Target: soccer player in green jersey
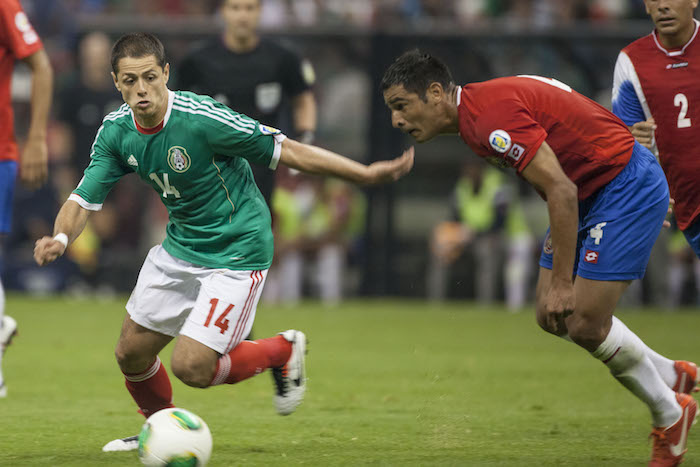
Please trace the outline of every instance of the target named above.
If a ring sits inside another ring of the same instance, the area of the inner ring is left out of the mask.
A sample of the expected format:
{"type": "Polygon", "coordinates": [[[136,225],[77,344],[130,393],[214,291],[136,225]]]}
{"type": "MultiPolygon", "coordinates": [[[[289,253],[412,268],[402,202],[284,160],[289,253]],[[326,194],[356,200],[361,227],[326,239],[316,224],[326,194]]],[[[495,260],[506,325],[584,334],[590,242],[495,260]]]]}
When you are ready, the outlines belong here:
{"type": "MultiPolygon", "coordinates": [[[[253,341],[243,340],[251,329],[263,285],[272,260],[273,242],[269,210],[253,179],[249,161],[275,169],[279,162],[303,172],[332,175],[358,183],[378,183],[395,181],[412,169],[413,148],[398,158],[365,165],[323,149],[293,141],[276,130],[236,112],[210,98],[187,92],[172,92],[167,86],[169,71],[162,42],[150,34],[128,34],[117,40],[112,49],[112,77],[126,104],[105,117],[92,146],[91,161],[79,185],[57,214],[53,235],[37,240],[33,257],[40,266],[56,260],[81,233],[91,212],[99,210],[110,189],[123,176],[134,171],[158,192],[170,215],[165,242],[150,249],[130,298],[115,354],[127,387],[144,417],[172,405],[172,386],[157,354],[174,338],[178,338],[171,358],[173,374],[187,385],[202,388],[225,383],[233,385],[270,367],[276,387],[275,404],[280,415],[291,414],[302,401],[305,388],[304,358],[306,339],[301,331],[289,330],[270,338],[253,341]]],[[[136,448],[135,437],[108,443],[105,450],[128,450],[136,448]]]]}

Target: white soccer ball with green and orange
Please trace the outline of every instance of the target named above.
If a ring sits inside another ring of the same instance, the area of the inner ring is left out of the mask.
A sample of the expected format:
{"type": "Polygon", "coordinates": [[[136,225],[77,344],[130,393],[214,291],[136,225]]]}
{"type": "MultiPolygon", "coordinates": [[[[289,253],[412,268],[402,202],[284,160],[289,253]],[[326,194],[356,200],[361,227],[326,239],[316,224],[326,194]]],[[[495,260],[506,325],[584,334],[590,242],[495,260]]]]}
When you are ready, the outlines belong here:
{"type": "Polygon", "coordinates": [[[138,452],[139,458],[144,465],[154,467],[194,467],[205,466],[210,459],[212,448],[212,439],[210,431],[206,423],[197,415],[187,410],[180,408],[171,408],[158,411],[147,419],[138,437],[138,452]]]}

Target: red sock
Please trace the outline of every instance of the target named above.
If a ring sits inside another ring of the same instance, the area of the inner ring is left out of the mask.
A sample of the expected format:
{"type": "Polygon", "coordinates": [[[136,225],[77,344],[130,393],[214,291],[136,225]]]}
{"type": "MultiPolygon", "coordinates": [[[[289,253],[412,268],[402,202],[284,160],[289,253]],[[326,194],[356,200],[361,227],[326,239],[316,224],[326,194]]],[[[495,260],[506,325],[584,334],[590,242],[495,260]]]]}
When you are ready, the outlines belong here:
{"type": "Polygon", "coordinates": [[[268,368],[275,368],[283,366],[291,355],[292,344],[280,335],[274,337],[252,341],[242,341],[229,353],[219,358],[216,371],[210,386],[222,384],[234,384],[260,373],[268,368]]]}
{"type": "Polygon", "coordinates": [[[126,386],[134,400],[140,409],[139,411],[147,418],[154,413],[162,409],[174,407],[172,403],[172,387],[167,373],[158,356],[153,365],[143,372],[139,374],[124,374],[126,386]]]}

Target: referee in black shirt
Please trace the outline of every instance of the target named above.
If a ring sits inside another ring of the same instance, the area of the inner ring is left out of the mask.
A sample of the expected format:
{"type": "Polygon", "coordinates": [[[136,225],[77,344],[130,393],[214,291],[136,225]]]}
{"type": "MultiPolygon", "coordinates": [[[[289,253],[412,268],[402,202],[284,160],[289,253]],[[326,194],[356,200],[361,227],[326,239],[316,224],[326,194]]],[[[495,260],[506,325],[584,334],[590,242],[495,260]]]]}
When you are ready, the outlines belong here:
{"type": "MultiPolygon", "coordinates": [[[[291,106],[295,140],[311,144],[316,126],[316,104],[311,88],[315,78],[311,64],[286,47],[260,37],[257,30],[261,14],[261,0],[222,0],[220,11],[225,24],[223,35],[209,41],[186,56],[179,69],[177,88],[211,96],[235,110],[268,125],[279,128],[282,124],[282,112],[291,106]]],[[[264,167],[251,164],[256,182],[269,206],[274,185],[274,172],[264,167]]]]}

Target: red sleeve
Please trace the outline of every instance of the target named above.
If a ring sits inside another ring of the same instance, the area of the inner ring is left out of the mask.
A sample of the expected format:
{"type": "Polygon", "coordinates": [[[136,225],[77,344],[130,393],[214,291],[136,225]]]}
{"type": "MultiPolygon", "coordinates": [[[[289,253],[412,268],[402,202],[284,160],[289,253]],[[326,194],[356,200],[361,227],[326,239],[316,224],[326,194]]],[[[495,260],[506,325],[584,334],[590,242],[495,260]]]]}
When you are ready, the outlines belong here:
{"type": "Polygon", "coordinates": [[[21,7],[18,0],[2,0],[0,3],[0,18],[2,33],[2,39],[3,45],[9,49],[12,55],[18,59],[23,59],[35,53],[43,48],[41,41],[38,36],[21,7]]]}
{"type": "Polygon", "coordinates": [[[479,116],[475,123],[476,127],[476,134],[482,147],[492,156],[504,161],[519,173],[528,165],[547,136],[546,130],[534,120],[527,109],[519,102],[515,100],[495,102],[479,116]]]}

